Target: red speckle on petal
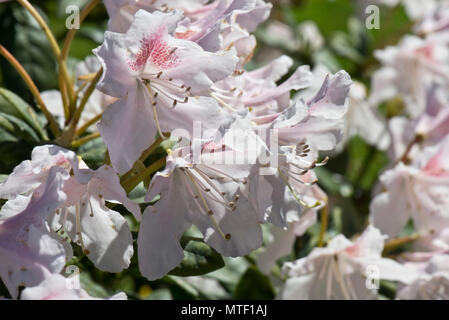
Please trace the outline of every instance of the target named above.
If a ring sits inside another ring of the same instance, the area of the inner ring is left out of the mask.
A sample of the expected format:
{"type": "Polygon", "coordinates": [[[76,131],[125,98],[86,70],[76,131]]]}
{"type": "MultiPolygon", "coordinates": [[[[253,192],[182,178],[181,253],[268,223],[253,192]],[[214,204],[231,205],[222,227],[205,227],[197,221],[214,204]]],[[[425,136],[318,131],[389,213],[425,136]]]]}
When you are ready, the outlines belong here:
{"type": "Polygon", "coordinates": [[[154,66],[161,69],[165,69],[174,67],[179,64],[179,58],[175,53],[174,48],[171,48],[163,38],[166,32],[165,28],[161,26],[156,32],[141,40],[141,47],[139,51],[135,56],[135,59],[128,62],[129,67],[134,71],[140,70],[149,62],[154,66]]]}

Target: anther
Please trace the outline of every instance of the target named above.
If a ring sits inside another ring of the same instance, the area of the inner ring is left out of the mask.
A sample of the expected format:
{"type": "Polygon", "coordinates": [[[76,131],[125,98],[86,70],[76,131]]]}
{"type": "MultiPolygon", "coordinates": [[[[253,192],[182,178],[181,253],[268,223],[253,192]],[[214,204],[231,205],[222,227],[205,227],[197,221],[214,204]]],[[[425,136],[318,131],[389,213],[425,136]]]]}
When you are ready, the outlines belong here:
{"type": "Polygon", "coordinates": [[[225,239],[228,240],[232,239],[231,238],[231,233],[230,235],[229,233],[225,235],[225,239]]]}

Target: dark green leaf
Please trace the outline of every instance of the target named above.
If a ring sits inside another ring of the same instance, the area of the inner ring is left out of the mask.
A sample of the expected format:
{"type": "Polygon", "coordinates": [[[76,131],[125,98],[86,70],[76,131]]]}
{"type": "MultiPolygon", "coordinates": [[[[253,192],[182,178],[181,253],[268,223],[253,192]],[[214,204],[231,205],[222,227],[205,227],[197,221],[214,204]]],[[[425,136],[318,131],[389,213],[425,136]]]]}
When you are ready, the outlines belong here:
{"type": "Polygon", "coordinates": [[[28,142],[35,143],[39,142],[40,140],[35,131],[25,122],[20,119],[5,113],[0,112],[0,126],[3,126],[6,130],[19,136],[28,142]]]}
{"type": "Polygon", "coordinates": [[[168,274],[180,276],[191,276],[202,275],[214,271],[223,267],[224,266],[224,262],[220,254],[219,254],[212,248],[199,239],[190,237],[184,237],[180,240],[184,250],[184,258],[178,267],[177,267],[168,274]]]}
{"type": "MultiPolygon", "coordinates": [[[[33,17],[23,8],[15,4],[9,4],[9,6],[0,16],[0,43],[20,62],[36,84],[40,91],[56,88],[58,84],[57,67],[56,61],[52,50],[44,33],[33,17]]],[[[30,104],[33,100],[28,88],[20,76],[10,64],[4,59],[0,59],[3,81],[3,85],[15,92],[23,98],[30,104]]],[[[46,19],[45,14],[38,7],[34,5],[41,15],[46,19]]]]}
{"type": "Polygon", "coordinates": [[[43,140],[48,138],[39,120],[37,115],[31,107],[21,98],[14,93],[4,88],[0,88],[0,112],[11,115],[24,121],[36,131],[43,140]]]}
{"type": "Polygon", "coordinates": [[[252,266],[244,273],[234,293],[234,299],[241,300],[269,300],[275,298],[275,293],[273,288],[268,277],[260,272],[258,269],[252,266]]]}

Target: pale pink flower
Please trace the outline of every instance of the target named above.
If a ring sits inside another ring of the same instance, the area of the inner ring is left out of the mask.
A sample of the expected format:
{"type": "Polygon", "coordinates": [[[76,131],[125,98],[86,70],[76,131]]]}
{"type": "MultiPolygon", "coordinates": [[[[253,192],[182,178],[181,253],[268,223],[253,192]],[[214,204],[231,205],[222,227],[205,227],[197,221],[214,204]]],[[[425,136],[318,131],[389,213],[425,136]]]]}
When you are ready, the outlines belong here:
{"type": "Polygon", "coordinates": [[[375,52],[375,56],[379,59],[383,66],[373,74],[370,101],[371,105],[377,105],[383,101],[393,98],[398,95],[403,98],[409,115],[416,117],[420,115],[425,108],[426,88],[434,82],[442,83],[446,88],[448,84],[449,64],[449,50],[447,45],[449,40],[449,34],[440,34],[438,35],[430,35],[424,39],[414,36],[409,35],[404,37],[397,46],[390,46],[383,50],[375,52]]]}
{"type": "MultiPolygon", "coordinates": [[[[241,155],[246,159],[245,150],[234,148],[228,143],[225,135],[223,142],[207,142],[193,141],[193,144],[200,142],[201,150],[196,163],[190,146],[176,148],[168,153],[166,169],[155,174],[151,181],[146,200],[149,201],[159,194],[160,198],[153,206],[148,206],[143,215],[138,240],[138,254],[141,273],[150,280],[158,279],[177,266],[184,256],[179,241],[184,231],[192,224],[198,227],[203,234],[206,242],[224,256],[241,256],[247,254],[261,245],[262,235],[256,214],[241,191],[242,186],[246,184],[251,165],[245,164],[226,164],[214,163],[215,159],[231,158],[241,155]]],[[[249,157],[257,157],[257,153],[250,152],[249,157]]]]}
{"type": "Polygon", "coordinates": [[[449,204],[449,170],[447,166],[449,153],[449,140],[447,139],[435,147],[428,147],[422,150],[419,157],[415,158],[411,165],[407,166],[401,162],[381,175],[380,182],[384,190],[373,199],[370,207],[371,217],[374,225],[384,233],[392,237],[397,235],[411,218],[417,232],[424,236],[439,233],[442,229],[447,228],[449,220],[448,212],[449,204]]]}
{"type": "Polygon", "coordinates": [[[381,254],[384,246],[384,236],[375,228],[370,226],[354,241],[350,241],[342,235],[338,235],[331,240],[325,248],[316,248],[306,257],[293,262],[288,262],[284,264],[283,270],[289,278],[279,294],[278,299],[350,299],[375,299],[378,291],[366,285],[371,271],[375,270],[379,279],[398,281],[408,283],[414,279],[415,272],[409,271],[394,260],[382,258],[381,254]]]}
{"type": "Polygon", "coordinates": [[[413,270],[414,268],[417,272],[416,279],[412,282],[406,285],[401,285],[397,290],[396,299],[405,300],[449,300],[449,256],[446,254],[435,254],[422,266],[415,267],[412,263],[408,263],[407,267],[413,270]]]}
{"type": "Polygon", "coordinates": [[[204,120],[204,125],[217,129],[223,121],[224,114],[220,114],[218,106],[214,106],[215,101],[204,97],[195,97],[209,94],[209,89],[213,83],[226,77],[234,71],[238,59],[231,51],[214,53],[206,52],[194,42],[173,38],[172,34],[182,16],[179,11],[149,13],[140,9],[136,14],[133,23],[126,34],[106,32],[104,43],[94,51],[103,64],[104,74],[97,87],[108,94],[122,99],[107,108],[98,127],[103,139],[108,147],[112,165],[120,174],[128,171],[141,154],[151,143],[157,132],[164,137],[164,132],[182,128],[192,132],[193,120],[204,120]]]}
{"type": "MultiPolygon", "coordinates": [[[[97,298],[90,296],[83,288],[77,288],[71,283],[72,279],[68,279],[59,274],[53,274],[36,286],[31,286],[25,289],[21,294],[21,300],[103,300],[105,299],[97,298]]],[[[106,299],[105,300],[127,300],[126,293],[120,292],[106,299]]]]}
{"type": "Polygon", "coordinates": [[[135,217],[139,222],[141,214],[139,206],[127,198],[125,191],[121,186],[118,176],[111,167],[105,165],[94,171],[88,168],[83,162],[79,163],[75,153],[57,146],[45,145],[34,148],[31,159],[23,162],[15,168],[4,183],[0,185],[0,197],[12,199],[14,205],[4,205],[9,215],[13,212],[20,212],[21,206],[16,205],[23,197],[28,195],[45,182],[52,168],[57,168],[64,170],[67,174],[73,170],[73,174],[64,182],[63,191],[67,195],[65,201],[54,208],[48,218],[53,231],[62,231],[81,246],[85,253],[99,269],[112,272],[118,272],[127,267],[133,254],[132,237],[126,221],[119,213],[107,207],[105,201],[122,203],[135,217]]]}
{"type": "Polygon", "coordinates": [[[56,239],[56,235],[52,234],[45,220],[49,215],[66,201],[66,196],[62,189],[64,182],[70,176],[61,168],[53,166],[48,172],[42,183],[28,196],[19,196],[6,202],[1,209],[0,214],[0,276],[13,298],[17,298],[19,285],[33,286],[42,281],[52,273],[60,272],[66,263],[66,251],[63,245],[56,239]]]}

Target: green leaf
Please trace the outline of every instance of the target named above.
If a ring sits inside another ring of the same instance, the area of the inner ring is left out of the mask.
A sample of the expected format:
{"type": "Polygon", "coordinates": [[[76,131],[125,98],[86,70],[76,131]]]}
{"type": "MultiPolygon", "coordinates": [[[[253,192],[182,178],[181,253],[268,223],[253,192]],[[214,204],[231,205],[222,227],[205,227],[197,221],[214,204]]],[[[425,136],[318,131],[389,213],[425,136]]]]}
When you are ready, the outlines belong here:
{"type": "Polygon", "coordinates": [[[4,88],[0,88],[0,112],[13,116],[20,119],[24,121],[37,132],[42,139],[48,139],[47,135],[38,119],[38,117],[34,110],[27,104],[24,100],[14,93],[4,88]]]}
{"type": "Polygon", "coordinates": [[[199,239],[191,237],[184,237],[180,240],[184,250],[184,258],[178,267],[172,270],[169,274],[179,276],[191,276],[202,275],[214,271],[223,267],[224,263],[223,258],[212,248],[199,239]]]}
{"type": "MultiPolygon", "coordinates": [[[[20,62],[31,77],[40,91],[56,88],[58,86],[57,65],[53,52],[44,33],[36,21],[27,10],[14,3],[10,3],[0,16],[0,43],[20,62]]],[[[10,64],[4,59],[0,59],[1,68],[3,80],[3,85],[15,92],[28,102],[30,103],[34,100],[28,88],[20,76],[10,64]]],[[[46,16],[44,12],[34,4],[34,6],[46,21],[46,16]]]]}
{"type": "Polygon", "coordinates": [[[95,169],[99,167],[104,164],[107,150],[106,146],[103,142],[101,138],[98,138],[90,141],[83,145],[78,149],[78,153],[90,168],[95,169]]]}
{"type": "Polygon", "coordinates": [[[172,276],[166,275],[162,280],[170,285],[170,290],[172,295],[174,299],[197,299],[200,294],[198,290],[192,285],[186,281],[182,278],[174,276],[172,276]]]}
{"type": "Polygon", "coordinates": [[[0,126],[1,126],[10,132],[15,134],[19,136],[23,139],[28,142],[35,143],[39,142],[40,140],[35,131],[25,122],[20,119],[10,115],[0,112],[0,126]]]}
{"type": "Polygon", "coordinates": [[[8,177],[8,175],[0,174],[0,183],[3,183],[8,177]]]}
{"type": "Polygon", "coordinates": [[[256,267],[252,266],[247,269],[247,270],[242,276],[238,285],[234,293],[234,299],[239,300],[269,300],[274,299],[275,293],[270,281],[268,277],[260,272],[256,267]]]}
{"type": "Polygon", "coordinates": [[[294,6],[285,6],[284,13],[289,24],[293,26],[305,21],[310,20],[314,21],[323,35],[327,38],[333,34],[336,30],[347,31],[347,22],[349,17],[353,16],[355,11],[354,8],[353,1],[349,0],[336,0],[332,1],[324,0],[306,0],[304,1],[299,1],[300,5],[294,6]]]}
{"type": "Polygon", "coordinates": [[[82,288],[90,295],[94,297],[105,298],[111,295],[110,294],[110,293],[99,284],[93,281],[93,280],[91,276],[88,272],[81,272],[80,275],[80,283],[82,288]]]}

